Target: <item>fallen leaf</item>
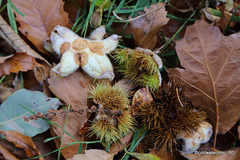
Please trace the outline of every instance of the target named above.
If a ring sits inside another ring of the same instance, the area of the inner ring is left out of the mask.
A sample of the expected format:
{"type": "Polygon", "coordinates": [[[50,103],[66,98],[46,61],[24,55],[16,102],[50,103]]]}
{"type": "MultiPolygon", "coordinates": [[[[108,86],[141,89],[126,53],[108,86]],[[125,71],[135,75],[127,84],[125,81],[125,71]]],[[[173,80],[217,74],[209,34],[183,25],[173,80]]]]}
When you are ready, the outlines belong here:
{"type": "MultiPolygon", "coordinates": [[[[232,18],[232,14],[227,12],[222,12],[222,16],[220,20],[221,21],[216,22],[216,24],[222,31],[226,31],[225,30],[227,27],[229,23],[231,18],[232,18]]],[[[231,22],[230,24],[235,24],[232,22],[231,22]]],[[[230,27],[234,27],[231,25],[230,25],[230,27]]]]}
{"type": "Polygon", "coordinates": [[[160,159],[161,160],[178,160],[178,159],[175,154],[176,153],[172,154],[168,151],[161,150],[159,151],[155,150],[151,150],[150,154],[154,155],[160,159]]]}
{"type": "MultiPolygon", "coordinates": [[[[16,147],[23,148],[26,153],[26,154],[28,158],[32,158],[36,156],[39,156],[40,154],[40,153],[33,142],[31,137],[26,136],[18,132],[14,131],[0,131],[0,135],[1,134],[9,141],[15,144],[16,147]]],[[[42,156],[40,159],[41,160],[43,160],[42,156]]]]}
{"type": "Polygon", "coordinates": [[[153,98],[150,92],[150,91],[145,88],[142,88],[138,90],[134,95],[132,101],[132,105],[133,115],[136,115],[138,111],[139,106],[140,106],[148,102],[151,103],[153,100],[153,98]]]}
{"type": "Polygon", "coordinates": [[[214,22],[216,25],[217,26],[223,31],[226,29],[229,23],[231,18],[232,18],[232,14],[228,12],[222,11],[222,15],[223,16],[219,17],[212,15],[210,10],[211,8],[206,7],[203,9],[202,10],[206,18],[212,22],[214,22]]]}
{"type": "Polygon", "coordinates": [[[0,140],[0,144],[5,148],[16,157],[20,159],[26,159],[27,157],[24,150],[21,148],[16,147],[13,143],[1,138],[0,140]]]}
{"type": "Polygon", "coordinates": [[[160,160],[158,157],[152,154],[137,153],[133,152],[129,152],[128,154],[135,157],[140,160],[160,160]]]}
{"type": "Polygon", "coordinates": [[[7,159],[12,160],[20,160],[17,158],[5,148],[0,144],[0,159],[1,159],[5,160],[3,159],[9,160],[7,159]]]}
{"type": "Polygon", "coordinates": [[[12,57],[13,55],[14,54],[7,56],[3,57],[0,57],[0,64],[3,63],[4,63],[4,61],[12,57]]]}
{"type": "Polygon", "coordinates": [[[83,10],[79,8],[84,8],[85,2],[85,0],[76,0],[78,1],[67,0],[63,1],[65,2],[64,5],[64,9],[68,14],[71,21],[73,23],[75,22],[76,18],[77,15],[79,10],[80,10],[80,16],[83,12],[83,10]]]}
{"type": "Polygon", "coordinates": [[[191,9],[195,9],[193,8],[199,6],[199,4],[203,1],[201,0],[190,0],[184,1],[174,0],[170,0],[168,5],[167,10],[171,12],[169,13],[178,13],[179,15],[179,12],[184,13],[191,11],[191,9]]]}
{"type": "Polygon", "coordinates": [[[186,91],[186,95],[192,100],[193,104],[203,106],[208,112],[208,117],[215,126],[217,126],[214,133],[224,134],[231,129],[234,124],[239,120],[240,106],[240,81],[239,77],[240,73],[240,54],[239,56],[240,48],[238,43],[240,39],[240,34],[238,33],[227,36],[223,36],[218,27],[214,27],[213,24],[209,24],[204,21],[196,21],[194,25],[188,27],[185,34],[184,38],[176,43],[176,48],[181,64],[186,69],[168,69],[168,72],[184,81],[190,88],[186,91]]]}
{"type": "MultiPolygon", "coordinates": [[[[152,50],[155,46],[157,42],[157,32],[159,32],[162,27],[166,25],[169,20],[169,18],[166,18],[167,11],[165,11],[164,3],[159,2],[158,4],[152,4],[149,9],[146,6],[144,9],[145,13],[140,13],[141,18],[137,18],[137,19],[130,22],[133,33],[133,35],[135,42],[138,47],[147,48],[152,50]],[[142,15],[146,14],[145,15],[145,16],[142,15]]],[[[131,16],[130,19],[132,18],[131,16]]]]}
{"type": "Polygon", "coordinates": [[[195,151],[195,154],[185,154],[181,153],[182,155],[190,160],[239,160],[240,154],[240,149],[239,147],[234,149],[223,151],[195,151]]]}
{"type": "MultiPolygon", "coordinates": [[[[1,15],[0,17],[0,33],[2,37],[10,46],[14,51],[15,49],[14,53],[17,52],[25,52],[29,55],[35,57],[33,58],[39,59],[43,61],[47,64],[51,66],[51,64],[45,59],[41,56],[28,45],[19,35],[20,34],[15,33],[15,32],[2,17],[1,15]]],[[[10,50],[8,54],[12,52],[10,50]]]]}
{"type": "Polygon", "coordinates": [[[238,139],[240,139],[240,126],[238,126],[238,139]]]}
{"type": "Polygon", "coordinates": [[[33,114],[29,112],[29,111],[22,107],[25,107],[30,110],[36,112],[41,112],[42,114],[46,114],[48,110],[53,110],[57,109],[59,105],[61,105],[60,101],[56,98],[50,98],[45,95],[41,92],[37,91],[29,91],[25,89],[20,89],[11,95],[1,104],[0,109],[0,130],[13,130],[21,133],[27,136],[33,137],[37,134],[44,132],[49,129],[50,125],[50,123],[41,119],[35,120],[31,120],[28,122],[24,121],[23,116],[29,116],[33,114]]]}
{"type": "Polygon", "coordinates": [[[67,160],[82,160],[80,159],[85,160],[113,160],[113,157],[114,155],[108,153],[103,150],[91,149],[89,150],[84,151],[87,153],[83,154],[80,154],[74,155],[74,157],[67,160]]]}
{"type": "MultiPolygon", "coordinates": [[[[65,131],[74,137],[76,138],[73,138],[68,135],[69,134],[64,133],[64,136],[60,138],[56,139],[54,139],[58,149],[60,146],[63,147],[71,144],[74,142],[80,141],[84,141],[85,135],[86,134],[79,134],[79,130],[84,124],[88,118],[86,112],[87,106],[84,106],[80,107],[84,110],[83,114],[73,113],[71,113],[59,115],[54,116],[51,120],[53,122],[60,126],[60,127],[53,125],[52,124],[51,131],[53,137],[58,136],[62,136],[63,134],[63,130],[60,128],[64,128],[66,122],[66,124],[65,131]]],[[[79,144],[75,144],[61,150],[62,155],[67,159],[72,157],[77,154],[80,146],[80,142],[79,144]]],[[[85,148],[85,145],[83,145],[83,148],[85,148]]]]}
{"type": "Polygon", "coordinates": [[[8,87],[3,86],[5,85],[0,84],[0,104],[9,97],[12,93],[16,91],[15,89],[8,87]]]}
{"type": "MultiPolygon", "coordinates": [[[[50,141],[46,142],[44,141],[48,138],[52,136],[51,135],[49,131],[42,133],[37,135],[32,138],[33,141],[35,145],[38,149],[42,155],[49,153],[57,149],[55,145],[54,141],[50,141]]],[[[56,160],[58,156],[57,152],[50,154],[43,157],[44,159],[45,160],[56,160]]]]}
{"type": "Polygon", "coordinates": [[[23,53],[15,53],[14,55],[8,56],[7,60],[6,57],[0,57],[0,62],[3,62],[1,63],[0,64],[0,76],[3,75],[9,75],[11,73],[18,73],[20,71],[25,71],[32,70],[35,66],[39,65],[41,65],[36,62],[34,57],[27,55],[29,54],[23,53]]]}
{"type": "Polygon", "coordinates": [[[44,53],[48,53],[47,52],[43,47],[43,40],[44,40],[49,37],[50,33],[56,25],[67,26],[69,26],[69,22],[68,15],[63,9],[64,2],[61,1],[63,0],[40,0],[42,1],[36,0],[27,0],[23,1],[15,0],[11,0],[11,2],[15,5],[18,10],[26,15],[26,17],[23,17],[20,15],[14,10],[14,11],[16,15],[16,20],[20,23],[20,27],[18,28],[24,36],[26,36],[38,49],[40,51],[44,53]]]}
{"type": "Polygon", "coordinates": [[[124,149],[123,146],[125,147],[129,145],[127,144],[130,144],[132,140],[133,134],[133,132],[130,133],[124,136],[120,139],[120,143],[118,140],[116,143],[112,144],[109,150],[109,153],[113,154],[117,154],[117,153],[122,151],[124,149]]]}
{"type": "Polygon", "coordinates": [[[89,89],[90,82],[90,78],[84,75],[80,72],[74,72],[74,73],[66,77],[61,77],[57,76],[53,73],[50,74],[50,78],[48,79],[49,87],[49,88],[54,94],[56,96],[60,99],[64,101],[66,104],[71,105],[74,107],[78,108],[82,106],[87,105],[87,97],[88,99],[87,93],[89,89]]]}

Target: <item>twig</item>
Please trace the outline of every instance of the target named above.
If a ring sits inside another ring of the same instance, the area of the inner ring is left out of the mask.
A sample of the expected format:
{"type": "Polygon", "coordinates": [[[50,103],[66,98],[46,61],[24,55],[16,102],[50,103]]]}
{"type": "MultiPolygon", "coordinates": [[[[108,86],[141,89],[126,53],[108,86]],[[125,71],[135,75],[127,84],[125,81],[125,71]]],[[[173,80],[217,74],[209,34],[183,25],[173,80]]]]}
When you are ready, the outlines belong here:
{"type": "Polygon", "coordinates": [[[0,36],[11,46],[17,51],[15,52],[25,52],[29,55],[33,56],[33,57],[41,60],[47,63],[47,64],[51,66],[51,64],[45,59],[32,49],[30,47],[26,42],[22,40],[20,36],[13,31],[13,30],[6,22],[2,17],[1,15],[0,18],[0,36]]]}
{"type": "Polygon", "coordinates": [[[182,107],[184,107],[180,99],[179,95],[178,88],[176,88],[177,97],[179,102],[182,107]]]}
{"type": "Polygon", "coordinates": [[[156,9],[144,14],[137,17],[133,18],[127,20],[123,19],[116,14],[114,10],[113,12],[114,15],[118,20],[126,22],[130,22],[138,19],[148,15],[149,14],[161,9],[164,5],[162,5],[162,6],[156,9]]]}

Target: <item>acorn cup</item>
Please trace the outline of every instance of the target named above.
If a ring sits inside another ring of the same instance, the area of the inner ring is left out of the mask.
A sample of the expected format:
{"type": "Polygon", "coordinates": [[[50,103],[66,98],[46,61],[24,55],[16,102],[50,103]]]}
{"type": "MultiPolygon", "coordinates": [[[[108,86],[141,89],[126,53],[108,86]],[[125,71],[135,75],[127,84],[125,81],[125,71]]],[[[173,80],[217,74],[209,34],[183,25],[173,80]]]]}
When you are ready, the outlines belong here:
{"type": "Polygon", "coordinates": [[[90,93],[94,103],[98,104],[98,109],[97,114],[95,118],[91,127],[89,128],[91,131],[90,135],[96,134],[97,138],[101,140],[104,147],[107,147],[109,143],[118,139],[129,133],[134,130],[133,126],[134,124],[134,120],[132,116],[131,115],[131,109],[129,105],[128,93],[127,93],[122,89],[124,88],[120,88],[117,86],[111,86],[110,83],[98,83],[96,86],[91,88],[90,93]]]}

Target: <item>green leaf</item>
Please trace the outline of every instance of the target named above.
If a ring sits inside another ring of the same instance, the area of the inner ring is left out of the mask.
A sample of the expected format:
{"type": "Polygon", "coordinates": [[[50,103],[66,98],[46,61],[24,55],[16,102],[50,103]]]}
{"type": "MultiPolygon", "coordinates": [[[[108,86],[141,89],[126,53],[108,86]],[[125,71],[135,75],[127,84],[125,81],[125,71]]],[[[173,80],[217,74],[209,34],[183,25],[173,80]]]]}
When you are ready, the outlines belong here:
{"type": "Polygon", "coordinates": [[[137,158],[140,160],[159,160],[159,158],[151,154],[137,153],[133,152],[129,152],[128,154],[137,158]]]}
{"type": "Polygon", "coordinates": [[[58,98],[50,98],[41,92],[37,91],[30,91],[25,89],[21,89],[17,91],[16,91],[3,102],[0,107],[0,130],[12,130],[17,131],[27,136],[33,137],[34,136],[38,134],[46,131],[50,127],[50,123],[42,119],[35,120],[31,120],[28,122],[24,121],[23,117],[25,116],[27,117],[31,115],[31,113],[27,110],[37,113],[35,112],[40,112],[44,114],[46,114],[50,109],[54,110],[58,108],[58,106],[62,104],[61,103],[58,98]],[[23,108],[27,108],[28,110],[25,109],[23,108]]]}

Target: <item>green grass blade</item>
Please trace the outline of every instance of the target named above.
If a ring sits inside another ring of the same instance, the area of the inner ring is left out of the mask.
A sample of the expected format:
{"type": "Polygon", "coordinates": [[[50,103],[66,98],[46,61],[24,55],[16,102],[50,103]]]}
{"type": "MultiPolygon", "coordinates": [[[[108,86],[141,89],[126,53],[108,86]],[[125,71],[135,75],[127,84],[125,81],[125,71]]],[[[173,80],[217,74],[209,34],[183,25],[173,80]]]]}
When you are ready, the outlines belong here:
{"type": "Polygon", "coordinates": [[[19,14],[24,17],[26,17],[26,15],[19,11],[16,7],[11,1],[12,0],[8,0],[8,2],[15,11],[19,14]]]}
{"type": "Polygon", "coordinates": [[[94,0],[90,8],[88,15],[86,19],[82,30],[81,35],[83,35],[83,37],[86,37],[87,30],[90,18],[93,13],[95,5],[97,1],[98,0],[94,0]]]}
{"type": "Polygon", "coordinates": [[[16,33],[18,34],[17,26],[16,23],[13,11],[11,6],[10,3],[7,3],[7,8],[8,16],[10,24],[10,25],[15,32],[16,33]]]}
{"type": "MultiPolygon", "coordinates": [[[[178,30],[169,40],[164,46],[161,50],[162,52],[171,42],[179,33],[184,27],[188,22],[189,21],[185,21],[183,24],[178,30]]],[[[189,18],[190,19],[194,16],[197,10],[195,10],[191,15],[189,18]]]]}
{"type": "Polygon", "coordinates": [[[5,79],[5,75],[3,75],[0,80],[0,83],[3,83],[1,82],[5,79]]]}
{"type": "MultiPolygon", "coordinates": [[[[109,22],[106,26],[106,30],[108,30],[116,18],[114,15],[110,20],[109,22]]],[[[123,5],[125,1],[126,0],[122,0],[119,4],[117,8],[116,9],[116,10],[120,10],[120,9],[123,5]]]]}

